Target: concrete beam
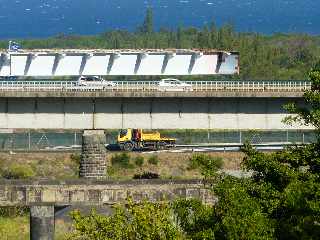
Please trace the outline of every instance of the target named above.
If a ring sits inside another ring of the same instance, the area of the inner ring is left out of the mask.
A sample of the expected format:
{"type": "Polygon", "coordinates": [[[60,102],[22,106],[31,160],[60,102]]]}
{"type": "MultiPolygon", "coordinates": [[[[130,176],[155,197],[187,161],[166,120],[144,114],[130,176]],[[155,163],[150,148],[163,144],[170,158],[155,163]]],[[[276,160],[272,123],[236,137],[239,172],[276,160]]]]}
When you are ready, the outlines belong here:
{"type": "Polygon", "coordinates": [[[285,104],[293,101],[302,106],[304,105],[303,98],[205,98],[184,98],[180,97],[174,98],[159,98],[155,97],[145,98],[106,98],[102,97],[98,98],[19,98],[15,98],[0,98],[0,129],[115,129],[132,128],[155,129],[188,129],[245,130],[252,129],[261,130],[310,129],[311,126],[298,125],[290,126],[286,125],[281,121],[289,114],[281,107],[285,104]]]}

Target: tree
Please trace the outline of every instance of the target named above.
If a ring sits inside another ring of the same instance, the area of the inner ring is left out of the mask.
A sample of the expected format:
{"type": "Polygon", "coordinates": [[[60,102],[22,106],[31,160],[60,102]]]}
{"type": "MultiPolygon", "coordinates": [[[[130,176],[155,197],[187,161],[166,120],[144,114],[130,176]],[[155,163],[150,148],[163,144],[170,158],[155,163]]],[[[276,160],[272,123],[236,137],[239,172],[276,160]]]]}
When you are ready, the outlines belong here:
{"type": "Polygon", "coordinates": [[[142,25],[139,29],[141,33],[149,34],[153,33],[153,12],[152,8],[149,7],[146,12],[146,15],[144,21],[142,25]]]}
{"type": "Polygon", "coordinates": [[[296,116],[291,116],[286,118],[285,121],[290,124],[297,122],[307,125],[313,125],[315,128],[319,139],[320,129],[320,62],[316,64],[315,68],[311,70],[309,74],[309,78],[312,83],[312,87],[311,90],[305,92],[304,96],[304,100],[305,106],[299,106],[295,103],[292,103],[285,106],[286,110],[293,114],[296,114],[296,116]]]}
{"type": "MultiPolygon", "coordinates": [[[[318,239],[320,234],[320,144],[319,135],[316,143],[308,145],[291,147],[279,152],[268,154],[257,151],[247,144],[243,147],[243,151],[246,155],[242,163],[243,169],[252,172],[252,178],[242,179],[222,175],[215,179],[214,192],[218,198],[218,203],[209,210],[189,200],[180,202],[175,208],[182,229],[193,239],[199,239],[192,236],[207,236],[202,239],[308,239],[318,239]]],[[[299,106],[295,104],[288,105],[287,109],[296,116],[287,119],[291,121],[297,121],[313,125],[319,133],[320,124],[320,69],[314,68],[309,74],[312,85],[312,89],[304,94],[306,106],[299,106]]]]}

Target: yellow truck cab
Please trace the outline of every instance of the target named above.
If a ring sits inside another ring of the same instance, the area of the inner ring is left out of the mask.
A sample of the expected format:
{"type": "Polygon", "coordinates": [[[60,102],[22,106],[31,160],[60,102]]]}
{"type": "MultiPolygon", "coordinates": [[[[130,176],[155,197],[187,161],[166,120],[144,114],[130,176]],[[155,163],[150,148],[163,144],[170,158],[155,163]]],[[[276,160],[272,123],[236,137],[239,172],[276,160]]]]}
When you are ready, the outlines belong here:
{"type": "Polygon", "coordinates": [[[150,132],[144,131],[141,129],[132,129],[128,128],[130,129],[124,129],[119,132],[117,140],[119,146],[121,150],[129,151],[142,149],[145,148],[151,148],[155,150],[163,149],[173,147],[175,146],[176,140],[175,138],[169,138],[161,137],[160,133],[158,132],[150,132]]]}

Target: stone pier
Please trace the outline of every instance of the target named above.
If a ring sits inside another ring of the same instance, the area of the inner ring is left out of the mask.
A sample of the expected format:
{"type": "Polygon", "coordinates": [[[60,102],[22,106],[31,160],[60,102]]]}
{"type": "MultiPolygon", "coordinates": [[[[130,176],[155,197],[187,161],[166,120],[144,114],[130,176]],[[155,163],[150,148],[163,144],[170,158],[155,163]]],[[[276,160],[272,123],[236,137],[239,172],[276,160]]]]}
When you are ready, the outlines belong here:
{"type": "Polygon", "coordinates": [[[55,213],[54,206],[31,206],[30,209],[30,239],[33,240],[52,240],[54,239],[55,219],[55,213]]]}
{"type": "Polygon", "coordinates": [[[106,143],[106,139],[105,134],[103,130],[85,130],[83,134],[83,141],[81,158],[80,163],[80,170],[79,172],[80,178],[93,179],[101,180],[106,178],[106,149],[105,145],[106,143]]]}
{"type": "MultiPolygon", "coordinates": [[[[85,130],[83,134],[83,138],[82,153],[81,155],[79,177],[85,179],[102,180],[106,178],[106,146],[105,148],[106,141],[105,134],[103,130],[85,130]]],[[[30,240],[54,240],[55,218],[55,205],[35,205],[30,207],[30,240]]],[[[49,197],[50,199],[57,194],[50,195],[49,193],[49,197]]]]}

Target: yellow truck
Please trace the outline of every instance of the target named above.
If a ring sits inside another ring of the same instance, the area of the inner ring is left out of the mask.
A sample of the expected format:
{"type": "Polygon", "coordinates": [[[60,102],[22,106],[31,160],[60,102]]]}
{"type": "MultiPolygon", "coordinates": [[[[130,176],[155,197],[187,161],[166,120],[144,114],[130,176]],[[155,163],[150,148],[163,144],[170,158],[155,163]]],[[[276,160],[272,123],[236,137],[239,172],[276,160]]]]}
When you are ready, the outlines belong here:
{"type": "Polygon", "coordinates": [[[145,148],[150,148],[154,150],[159,150],[174,147],[176,142],[176,138],[170,138],[162,137],[159,132],[148,132],[141,129],[132,129],[128,128],[130,129],[124,129],[120,131],[118,137],[117,141],[119,146],[121,150],[127,151],[138,150],[145,148]]]}

